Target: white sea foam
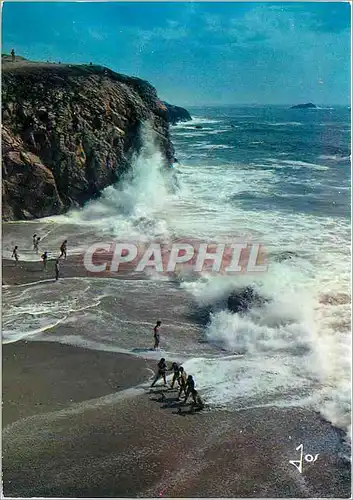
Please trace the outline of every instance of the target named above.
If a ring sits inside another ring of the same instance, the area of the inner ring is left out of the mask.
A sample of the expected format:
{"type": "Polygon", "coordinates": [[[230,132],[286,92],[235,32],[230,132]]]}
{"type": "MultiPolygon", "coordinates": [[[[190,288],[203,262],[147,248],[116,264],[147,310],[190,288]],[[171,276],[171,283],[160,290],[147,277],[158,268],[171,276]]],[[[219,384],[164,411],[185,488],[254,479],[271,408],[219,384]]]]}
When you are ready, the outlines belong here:
{"type": "Polygon", "coordinates": [[[166,173],[162,155],[155,143],[153,133],[149,125],[145,124],[143,131],[143,147],[141,152],[133,161],[133,168],[123,181],[116,185],[107,187],[103,192],[99,200],[88,202],[82,209],[74,210],[63,216],[47,218],[47,222],[52,221],[57,223],[83,225],[94,227],[97,234],[107,234],[121,238],[144,239],[168,235],[168,228],[163,218],[155,215],[163,213],[167,202],[172,197],[171,192],[173,185],[172,171],[166,173]]]}
{"type": "Polygon", "coordinates": [[[300,122],[281,122],[275,123],[271,122],[267,122],[268,125],[275,126],[301,126],[304,124],[300,122]]]}
{"type": "Polygon", "coordinates": [[[233,290],[248,285],[270,300],[261,307],[255,307],[245,314],[228,312],[224,309],[213,314],[206,331],[207,341],[231,353],[244,353],[242,358],[214,359],[193,359],[185,363],[186,370],[194,375],[199,388],[208,402],[221,407],[245,405],[252,401],[262,404],[272,403],[281,406],[297,404],[318,410],[330,421],[350,433],[350,350],[349,329],[350,309],[349,305],[338,306],[337,315],[342,321],[343,331],[339,334],[332,318],[335,314],[334,307],[330,306],[330,310],[319,304],[319,284],[310,278],[310,272],[305,276],[299,266],[288,263],[277,263],[270,268],[269,272],[256,280],[245,277],[241,280],[213,278],[196,283],[187,283],[183,286],[194,294],[201,305],[209,304],[233,290]],[[325,311],[328,317],[324,321],[325,311]]]}
{"type": "Polygon", "coordinates": [[[321,155],[317,158],[325,160],[340,162],[341,161],[349,161],[351,160],[351,156],[330,155],[321,155]]]}
{"type": "MultiPolygon", "coordinates": [[[[242,205],[241,195],[270,196],[278,193],[278,178],[275,170],[284,165],[297,169],[326,170],[325,166],[299,161],[266,159],[274,169],[262,170],[239,164],[191,165],[186,162],[178,170],[180,189],[173,193],[170,189],[170,179],[163,174],[162,159],[150,133],[145,132],[145,149],[134,162],[133,175],[118,186],[108,188],[99,200],[94,200],[82,209],[63,216],[49,219],[55,229],[51,236],[60,238],[60,227],[74,226],[92,242],[92,233],[97,240],[103,237],[138,238],[185,236],[213,239],[231,236],[262,243],[271,257],[269,272],[258,277],[248,276],[221,278],[203,277],[198,281],[182,283],[182,288],[194,297],[202,307],[212,305],[235,289],[250,286],[269,301],[244,313],[232,313],[225,309],[215,309],[204,332],[205,340],[217,349],[213,355],[201,352],[183,358],[185,369],[195,376],[197,387],[208,404],[225,408],[231,405],[242,407],[254,405],[306,405],[321,411],[325,418],[349,432],[350,372],[350,304],[339,299],[343,293],[350,297],[350,271],[347,257],[350,251],[350,231],[348,222],[342,218],[283,212],[279,210],[256,210],[242,205]]],[[[90,337],[80,334],[56,338],[61,341],[94,348],[132,352],[120,346],[114,323],[103,330],[100,317],[88,316],[89,311],[103,296],[115,297],[119,294],[115,288],[93,293],[77,282],[74,289],[83,291],[71,306],[73,295],[69,294],[66,302],[47,295],[49,289],[44,282],[41,294],[32,289],[31,297],[9,295],[5,298],[13,309],[7,308],[5,342],[27,333],[45,339],[47,330],[58,321],[66,324],[82,307],[85,319],[95,325],[90,337]]],[[[147,350],[136,354],[146,358],[153,355],[147,350]]],[[[142,288],[133,295],[142,300],[144,293],[142,288]]],[[[165,357],[177,356],[177,352],[170,350],[165,357]]],[[[120,283],[120,295],[125,296],[126,290],[120,283]]],[[[218,123],[214,120],[204,121],[197,123],[218,123]]],[[[159,296],[162,308],[164,294],[159,296]]],[[[6,293],[15,293],[11,287],[6,293]]]]}
{"type": "Polygon", "coordinates": [[[329,167],[322,165],[310,163],[302,161],[285,160],[281,160],[281,163],[292,166],[294,168],[309,168],[313,170],[327,170],[330,168],[329,167]]]}
{"type": "Polygon", "coordinates": [[[233,149],[233,146],[218,144],[200,144],[196,146],[200,149],[211,149],[209,150],[216,149],[233,149]]]}

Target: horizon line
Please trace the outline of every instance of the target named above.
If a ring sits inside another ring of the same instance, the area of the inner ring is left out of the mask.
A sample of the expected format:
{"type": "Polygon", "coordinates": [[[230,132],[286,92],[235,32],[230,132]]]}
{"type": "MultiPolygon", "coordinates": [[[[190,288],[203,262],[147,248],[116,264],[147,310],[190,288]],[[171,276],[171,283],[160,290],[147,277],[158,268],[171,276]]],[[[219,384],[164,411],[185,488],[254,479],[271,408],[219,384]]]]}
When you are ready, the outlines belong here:
{"type": "MultiPolygon", "coordinates": [[[[201,107],[237,107],[241,106],[252,107],[285,107],[289,106],[290,107],[295,106],[298,104],[288,103],[275,104],[273,103],[228,103],[226,104],[179,104],[176,106],[185,107],[185,108],[190,107],[194,108],[201,107]]],[[[351,103],[338,104],[336,103],[321,103],[315,104],[317,110],[321,107],[346,107],[351,108],[351,103]]],[[[305,103],[298,103],[301,104],[307,104],[305,103]]],[[[167,101],[169,104],[170,100],[167,101]]],[[[311,108],[314,109],[316,108],[311,108]]]]}

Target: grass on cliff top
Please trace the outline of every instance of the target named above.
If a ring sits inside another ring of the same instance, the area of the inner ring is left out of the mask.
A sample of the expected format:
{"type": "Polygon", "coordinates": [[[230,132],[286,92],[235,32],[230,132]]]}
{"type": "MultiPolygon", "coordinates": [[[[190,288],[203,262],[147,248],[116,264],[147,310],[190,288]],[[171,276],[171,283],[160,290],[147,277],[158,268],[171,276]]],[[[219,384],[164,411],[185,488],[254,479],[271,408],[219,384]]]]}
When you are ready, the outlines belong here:
{"type": "Polygon", "coordinates": [[[34,74],[38,76],[44,75],[51,73],[65,78],[70,77],[88,77],[94,75],[105,76],[113,80],[133,86],[137,91],[142,90],[147,90],[155,94],[155,89],[148,81],[132,76],[128,76],[123,74],[117,73],[110,69],[100,65],[88,64],[63,64],[56,62],[31,61],[17,55],[13,63],[11,56],[2,53],[2,72],[4,76],[14,74],[21,74],[25,75],[34,74]]]}

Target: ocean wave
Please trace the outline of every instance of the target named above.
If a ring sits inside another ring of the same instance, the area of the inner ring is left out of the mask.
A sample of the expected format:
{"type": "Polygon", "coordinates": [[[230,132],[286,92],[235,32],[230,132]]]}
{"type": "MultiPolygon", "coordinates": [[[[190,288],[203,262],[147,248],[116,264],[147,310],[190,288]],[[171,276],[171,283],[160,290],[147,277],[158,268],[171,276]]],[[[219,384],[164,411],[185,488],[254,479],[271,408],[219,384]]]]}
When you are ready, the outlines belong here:
{"type": "MultiPolygon", "coordinates": [[[[163,281],[152,281],[129,293],[128,284],[118,280],[108,293],[112,305],[108,315],[103,316],[101,302],[91,316],[88,311],[78,312],[81,307],[96,307],[91,297],[101,297],[103,292],[86,293],[85,300],[75,300],[72,314],[69,303],[76,295],[61,294],[67,303],[48,296],[49,287],[45,286],[41,295],[34,293],[26,306],[26,296],[19,297],[20,309],[8,309],[6,342],[27,331],[43,340],[54,338],[51,327],[58,321],[71,331],[58,334],[55,338],[88,346],[149,357],[146,347],[146,328],[151,328],[145,316],[169,315],[167,342],[174,347],[162,352],[169,359],[183,360],[186,370],[195,376],[197,387],[210,406],[224,408],[258,405],[306,405],[321,412],[324,417],[349,432],[349,412],[350,362],[349,357],[350,325],[349,229],[346,219],[333,213],[314,215],[293,210],[289,213],[265,207],[263,203],[254,211],[232,200],[250,194],[272,198],[280,186],[282,198],[289,196],[285,188],[295,182],[302,188],[313,181],[305,177],[306,171],[327,170],[328,166],[302,161],[293,161],[264,157],[281,155],[282,143],[275,149],[265,149],[255,161],[248,149],[245,160],[236,148],[226,162],[212,154],[212,163],[195,161],[195,157],[210,158],[202,149],[230,149],[231,145],[217,145],[191,141],[189,150],[182,138],[218,133],[222,130],[190,130],[190,123],[176,125],[178,138],[185,148],[177,158],[194,158],[177,168],[180,187],[176,192],[170,189],[171,179],[164,169],[162,156],[149,132],[145,134],[143,151],[134,161],[132,173],[117,185],[107,188],[99,199],[91,201],[82,209],[52,219],[54,230],[50,237],[60,238],[70,225],[79,231],[77,248],[82,248],[82,240],[95,241],[104,238],[168,238],[193,234],[200,238],[240,236],[246,241],[260,240],[268,249],[271,258],[268,273],[257,278],[249,275],[218,278],[204,276],[194,282],[180,277],[183,301],[177,304],[165,301],[179,292],[174,288],[157,290],[163,281]],[[184,304],[191,308],[195,300],[197,307],[190,312],[189,323],[177,328],[175,318],[184,304]],[[248,287],[262,300],[254,300],[245,308],[239,298],[248,287]],[[196,343],[191,344],[191,328],[199,329],[196,343]],[[236,306],[229,308],[228,299],[234,293],[236,306]],[[128,318],[129,325],[122,326],[118,314],[128,318]],[[265,166],[264,170],[253,168],[252,161],[265,166]],[[149,296],[143,286],[150,286],[154,292],[149,296]],[[77,326],[81,320],[84,327],[79,334],[77,326]],[[134,303],[132,311],[125,304],[134,303]],[[288,181],[289,170],[295,171],[288,181]]],[[[200,119],[199,123],[218,123],[220,121],[200,119]]],[[[69,279],[53,289],[70,284],[69,279]]],[[[84,289],[80,280],[75,288],[84,289]]]]}
{"type": "Polygon", "coordinates": [[[320,159],[332,161],[338,162],[343,161],[349,161],[351,160],[351,156],[331,155],[319,155],[318,158],[320,159]]]}
{"type": "Polygon", "coordinates": [[[266,125],[277,126],[303,126],[304,124],[300,122],[280,122],[276,123],[270,122],[266,122],[266,125]]]}
{"type": "MultiPolygon", "coordinates": [[[[212,404],[228,408],[232,405],[247,404],[251,400],[263,405],[270,397],[272,403],[287,406],[298,404],[320,411],[324,417],[350,434],[350,388],[349,321],[344,332],[339,335],[329,322],[321,305],[323,298],[312,288],[302,289],[299,268],[287,261],[272,265],[272,272],[254,282],[244,275],[241,280],[215,278],[183,284],[201,305],[213,304],[205,334],[207,341],[231,354],[242,354],[241,359],[213,360],[194,359],[185,364],[186,369],[195,374],[195,378],[206,399],[212,404]],[[269,299],[256,304],[245,312],[233,313],[225,307],[220,299],[248,284],[260,295],[269,299]]],[[[345,296],[337,295],[338,304],[347,304],[346,312],[349,318],[349,309],[345,296]]]]}
{"type": "Polygon", "coordinates": [[[289,165],[294,168],[308,168],[314,170],[327,170],[330,168],[329,167],[322,165],[307,162],[301,161],[285,160],[281,160],[281,163],[284,163],[285,165],[289,165]]]}
{"type": "Polygon", "coordinates": [[[199,149],[211,149],[209,150],[218,149],[233,149],[233,146],[218,144],[198,144],[197,147],[199,149]]]}
{"type": "MultiPolygon", "coordinates": [[[[192,122],[195,124],[212,123],[220,123],[223,121],[221,120],[213,119],[206,117],[198,117],[192,116],[192,122]]],[[[188,123],[190,123],[189,121],[188,123]]]]}

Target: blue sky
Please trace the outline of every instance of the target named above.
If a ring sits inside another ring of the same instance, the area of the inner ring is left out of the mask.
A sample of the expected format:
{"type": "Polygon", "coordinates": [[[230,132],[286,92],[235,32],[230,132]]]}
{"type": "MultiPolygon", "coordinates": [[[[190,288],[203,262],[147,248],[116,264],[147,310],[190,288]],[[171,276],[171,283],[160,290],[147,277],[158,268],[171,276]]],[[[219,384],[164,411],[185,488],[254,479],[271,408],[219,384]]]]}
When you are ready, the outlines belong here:
{"type": "Polygon", "coordinates": [[[161,98],[178,105],[228,104],[288,104],[311,101],[320,104],[348,104],[350,100],[350,5],[346,3],[307,3],[169,2],[105,2],[76,2],[18,3],[4,2],[2,14],[2,52],[9,52],[13,46],[17,53],[31,59],[81,63],[91,62],[107,66],[116,71],[147,79],[156,87],[161,98]]]}

